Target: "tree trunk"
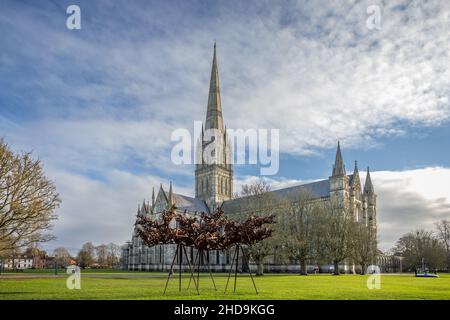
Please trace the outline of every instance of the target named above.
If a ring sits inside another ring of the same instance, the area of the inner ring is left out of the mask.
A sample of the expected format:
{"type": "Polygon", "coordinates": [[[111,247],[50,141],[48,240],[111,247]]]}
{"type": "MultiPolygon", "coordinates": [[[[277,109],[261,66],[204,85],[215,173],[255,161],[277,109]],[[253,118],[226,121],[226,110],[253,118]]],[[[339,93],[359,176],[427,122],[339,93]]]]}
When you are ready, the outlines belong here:
{"type": "Polygon", "coordinates": [[[450,272],[450,252],[448,252],[447,255],[447,272],[450,272]]]}
{"type": "Polygon", "coordinates": [[[332,274],[336,275],[340,275],[339,268],[339,261],[335,260],[334,263],[334,273],[332,274]]]}
{"type": "Polygon", "coordinates": [[[303,260],[300,260],[300,275],[307,275],[307,264],[305,259],[301,259],[303,260]]]}
{"type": "Polygon", "coordinates": [[[257,263],[257,270],[256,275],[258,276],[262,276],[264,273],[264,269],[263,262],[259,260],[257,263]]]}
{"type": "Polygon", "coordinates": [[[361,275],[365,275],[367,267],[367,264],[363,263],[365,264],[361,264],[361,275]]]}

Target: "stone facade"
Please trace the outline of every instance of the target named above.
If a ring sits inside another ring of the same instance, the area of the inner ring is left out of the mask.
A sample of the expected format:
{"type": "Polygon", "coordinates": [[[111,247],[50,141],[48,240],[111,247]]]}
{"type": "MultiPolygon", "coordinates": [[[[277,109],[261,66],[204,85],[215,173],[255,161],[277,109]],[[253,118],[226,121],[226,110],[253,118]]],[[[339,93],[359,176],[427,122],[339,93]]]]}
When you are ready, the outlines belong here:
{"type": "MultiPolygon", "coordinates": [[[[196,165],[195,176],[195,197],[190,197],[174,193],[171,183],[167,192],[161,185],[156,196],[153,190],[151,203],[144,201],[138,208],[137,215],[147,215],[158,218],[164,210],[174,204],[179,212],[194,216],[204,212],[208,213],[220,207],[228,214],[232,215],[242,208],[239,204],[242,199],[232,199],[233,189],[233,168],[231,162],[231,152],[227,135],[223,123],[219,84],[218,68],[215,44],[214,49],[206,119],[203,129],[215,129],[218,134],[216,138],[221,140],[221,148],[212,152],[223,161],[201,163],[196,165]]],[[[364,187],[362,189],[358,167],[356,161],[353,174],[347,175],[341,151],[339,142],[331,176],[326,179],[270,192],[279,197],[289,197],[289,195],[306,189],[312,194],[315,200],[328,201],[334,199],[348,204],[348,209],[355,219],[373,230],[373,234],[376,238],[376,196],[368,167],[364,187]]],[[[141,239],[133,232],[132,239],[124,246],[122,258],[124,268],[131,270],[141,270],[146,271],[167,270],[170,266],[176,249],[176,245],[161,245],[150,247],[143,245],[141,239]]],[[[214,271],[223,271],[228,270],[231,259],[229,252],[209,252],[209,259],[214,271]]],[[[267,258],[266,271],[275,272],[298,272],[298,264],[292,264],[280,263],[275,255],[267,258]]],[[[210,140],[202,129],[202,136],[198,142],[202,155],[210,140]]],[[[192,259],[195,254],[194,249],[189,248],[192,259]]],[[[343,271],[349,271],[349,266],[343,265],[343,271]]]]}

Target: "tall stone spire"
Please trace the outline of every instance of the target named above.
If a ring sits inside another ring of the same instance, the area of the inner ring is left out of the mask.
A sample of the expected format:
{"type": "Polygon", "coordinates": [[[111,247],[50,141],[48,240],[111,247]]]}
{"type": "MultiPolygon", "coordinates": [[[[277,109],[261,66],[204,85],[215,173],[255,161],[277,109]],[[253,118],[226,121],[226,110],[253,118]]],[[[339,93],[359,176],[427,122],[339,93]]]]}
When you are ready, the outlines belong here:
{"type": "Polygon", "coordinates": [[[346,175],[345,168],[342,157],[340,146],[340,142],[338,141],[337,151],[336,154],[335,163],[333,167],[333,176],[344,176],[346,175]]]}
{"type": "Polygon", "coordinates": [[[155,191],[153,186],[152,193],[152,209],[154,207],[155,203],[155,191]]]}
{"type": "Polygon", "coordinates": [[[168,202],[169,200],[169,205],[173,205],[173,196],[172,181],[170,181],[169,191],[168,202]]]}
{"type": "Polygon", "coordinates": [[[356,159],[355,161],[355,165],[353,174],[352,178],[351,182],[352,180],[352,186],[358,186],[356,185],[360,184],[360,180],[358,166],[356,159]]]}
{"type": "Polygon", "coordinates": [[[206,120],[205,125],[205,130],[213,128],[218,130],[223,131],[223,123],[221,101],[219,83],[219,79],[217,62],[216,51],[216,43],[214,43],[214,49],[212,66],[210,83],[208,100],[206,120]]]}
{"type": "Polygon", "coordinates": [[[369,194],[373,194],[374,192],[374,188],[371,179],[369,167],[367,167],[367,171],[365,183],[364,189],[364,193],[369,194]]]}
{"type": "Polygon", "coordinates": [[[216,45],[214,42],[214,49],[212,67],[209,88],[209,93],[205,125],[202,129],[201,146],[200,157],[214,153],[217,161],[210,163],[202,162],[196,165],[195,176],[196,192],[195,196],[205,202],[210,210],[214,210],[224,201],[231,199],[233,192],[233,170],[231,162],[232,152],[228,145],[227,135],[223,124],[221,100],[220,94],[218,69],[216,49],[216,45]],[[214,150],[209,150],[205,148],[212,142],[212,136],[223,141],[214,144],[214,150]],[[217,136],[216,132],[209,135],[206,130],[214,129],[219,131],[217,136]]]}

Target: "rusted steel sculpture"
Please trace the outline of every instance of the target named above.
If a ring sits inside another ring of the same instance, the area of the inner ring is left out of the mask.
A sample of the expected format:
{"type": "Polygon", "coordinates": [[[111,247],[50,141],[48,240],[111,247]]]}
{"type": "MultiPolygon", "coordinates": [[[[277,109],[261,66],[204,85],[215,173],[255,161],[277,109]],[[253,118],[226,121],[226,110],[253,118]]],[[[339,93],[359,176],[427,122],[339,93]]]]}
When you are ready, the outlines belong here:
{"type": "Polygon", "coordinates": [[[272,230],[263,225],[275,223],[275,216],[260,217],[252,215],[242,223],[231,220],[225,225],[225,237],[224,248],[228,248],[235,245],[235,249],[226,285],[225,292],[227,291],[230,278],[234,266],[235,269],[234,278],[234,292],[236,291],[238,267],[239,263],[239,253],[241,252],[247,264],[247,269],[250,275],[254,287],[257,294],[258,292],[250,268],[248,264],[249,258],[242,245],[250,246],[263,240],[271,236],[272,230]]]}
{"type": "MultiPolygon", "coordinates": [[[[157,220],[144,216],[139,217],[136,223],[136,231],[145,244],[149,246],[164,244],[177,244],[177,249],[174,255],[164,290],[165,294],[177,257],[179,261],[179,288],[181,292],[181,278],[183,251],[189,266],[189,270],[191,274],[188,289],[193,279],[198,293],[199,287],[199,274],[202,261],[206,255],[208,269],[215,288],[215,282],[211,271],[209,259],[209,250],[216,250],[225,251],[234,246],[235,250],[231,265],[225,290],[227,290],[233,266],[235,270],[234,292],[236,287],[240,250],[247,264],[249,260],[247,254],[242,246],[250,246],[271,236],[272,230],[264,225],[275,223],[274,216],[262,217],[252,215],[243,222],[237,222],[226,217],[220,208],[211,214],[202,213],[200,217],[190,217],[185,214],[175,213],[176,207],[172,207],[162,213],[161,219],[157,220]],[[197,251],[193,268],[185,247],[194,247],[197,251]],[[197,264],[197,282],[194,275],[195,270],[197,264]]],[[[258,293],[250,268],[248,268],[256,293],[258,293]]]]}
{"type": "MultiPolygon", "coordinates": [[[[164,211],[160,220],[155,220],[145,216],[140,216],[136,223],[136,231],[146,245],[151,246],[162,244],[177,244],[177,248],[170,267],[167,280],[165,286],[164,295],[167,289],[168,283],[173,273],[174,266],[177,259],[179,260],[179,291],[181,291],[182,268],[183,252],[188,263],[189,269],[192,275],[193,271],[185,246],[192,246],[192,237],[185,231],[190,229],[186,227],[188,226],[192,228],[195,223],[195,219],[186,217],[175,213],[176,207],[172,206],[169,210],[164,211]],[[172,222],[175,219],[176,228],[171,227],[172,222]]],[[[198,287],[196,284],[197,291],[198,293],[198,287]]]]}
{"type": "MultiPolygon", "coordinates": [[[[199,286],[200,276],[199,276],[201,267],[206,259],[206,265],[215,289],[217,289],[211,269],[209,257],[209,250],[218,250],[223,251],[226,238],[224,231],[225,226],[229,220],[224,216],[224,212],[219,209],[210,214],[202,213],[198,223],[198,227],[196,235],[194,237],[194,246],[197,251],[194,263],[194,269],[196,266],[197,272],[197,286],[199,286]]],[[[192,273],[188,286],[189,289],[191,281],[194,277],[194,273],[192,273]]]]}
{"type": "Polygon", "coordinates": [[[174,244],[175,230],[169,226],[175,216],[174,207],[170,210],[164,211],[160,220],[154,220],[149,217],[143,216],[139,216],[135,224],[137,234],[143,241],[146,245],[151,246],[162,244],[174,244]]]}

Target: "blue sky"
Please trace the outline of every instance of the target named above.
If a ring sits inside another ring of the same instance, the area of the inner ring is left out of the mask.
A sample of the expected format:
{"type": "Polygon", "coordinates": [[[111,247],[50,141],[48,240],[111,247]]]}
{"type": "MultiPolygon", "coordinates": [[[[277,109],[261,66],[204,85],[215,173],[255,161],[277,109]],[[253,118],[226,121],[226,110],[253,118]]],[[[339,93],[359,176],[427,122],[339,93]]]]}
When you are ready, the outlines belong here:
{"type": "MultiPolygon", "coordinates": [[[[378,217],[381,248],[388,249],[402,233],[422,227],[431,229],[435,221],[450,217],[450,192],[448,186],[450,171],[450,68],[450,4],[446,1],[345,1],[333,3],[326,1],[244,1],[55,1],[2,1],[0,6],[0,134],[17,150],[32,150],[44,163],[48,176],[54,181],[64,200],[54,230],[59,240],[47,245],[48,250],[62,244],[74,251],[87,241],[124,243],[130,236],[137,203],[150,197],[152,187],[173,180],[176,192],[193,195],[193,167],[170,164],[170,133],[177,128],[193,129],[193,120],[203,120],[205,116],[213,43],[217,42],[224,122],[231,128],[280,128],[281,167],[277,175],[268,178],[274,188],[327,177],[331,172],[337,140],[341,140],[347,171],[352,171],[356,159],[361,170],[370,165],[378,197],[378,217]],[[82,30],[68,30],[66,9],[72,3],[81,7],[82,30]],[[368,30],[366,7],[375,3],[381,7],[381,30],[368,30]]],[[[257,167],[236,167],[235,189],[255,179],[259,171],[257,167]]]]}

